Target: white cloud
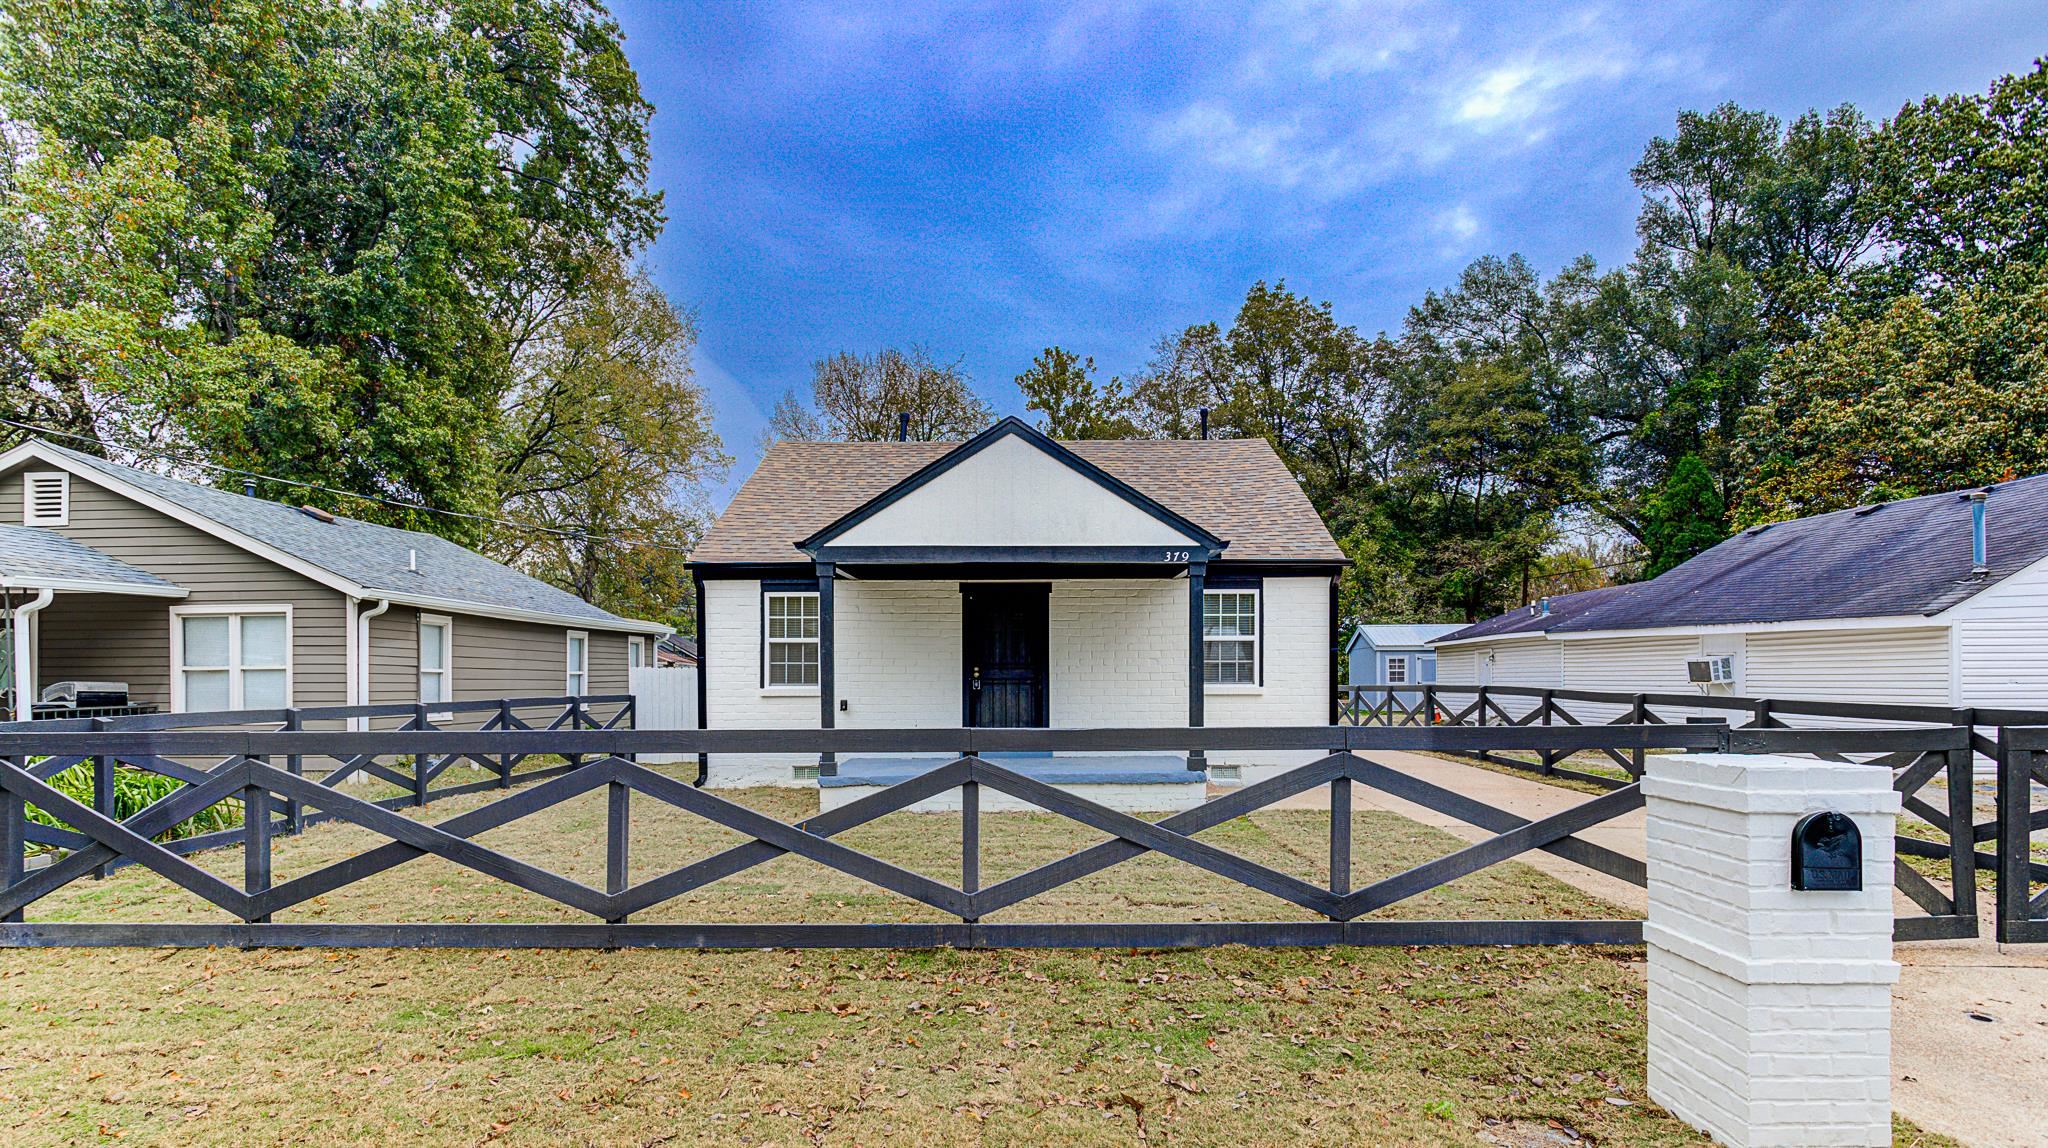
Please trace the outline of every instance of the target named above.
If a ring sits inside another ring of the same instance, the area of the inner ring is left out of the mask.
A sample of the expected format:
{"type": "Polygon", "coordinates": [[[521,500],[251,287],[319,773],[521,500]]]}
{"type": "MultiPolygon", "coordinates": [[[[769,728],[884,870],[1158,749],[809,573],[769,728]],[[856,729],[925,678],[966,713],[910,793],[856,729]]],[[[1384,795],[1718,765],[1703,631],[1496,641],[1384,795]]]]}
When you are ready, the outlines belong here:
{"type": "Polygon", "coordinates": [[[1542,134],[1541,121],[1554,111],[1565,89],[1590,82],[1609,82],[1625,78],[1637,70],[1639,62],[1634,53],[1617,44],[1573,45],[1558,51],[1541,49],[1523,53],[1460,81],[1453,87],[1451,120],[1483,132],[1506,128],[1531,129],[1533,134],[1542,134]]]}
{"type": "Polygon", "coordinates": [[[1461,203],[1436,214],[1433,221],[1436,231],[1460,245],[1477,235],[1481,228],[1481,222],[1468,205],[1461,203]]]}

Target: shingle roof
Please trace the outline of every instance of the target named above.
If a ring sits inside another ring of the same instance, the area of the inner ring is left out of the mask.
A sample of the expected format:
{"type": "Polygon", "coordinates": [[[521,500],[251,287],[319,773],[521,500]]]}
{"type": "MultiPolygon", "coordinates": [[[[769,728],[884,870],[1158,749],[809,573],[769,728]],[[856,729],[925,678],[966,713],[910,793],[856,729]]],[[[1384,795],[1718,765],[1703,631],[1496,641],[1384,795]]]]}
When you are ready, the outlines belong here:
{"type": "Polygon", "coordinates": [[[1520,607],[1436,638],[1435,645],[1477,638],[1543,633],[1561,627],[1565,623],[1609,602],[1623,597],[1638,587],[1629,585],[1613,585],[1548,597],[1549,611],[1540,613],[1538,605],[1520,607]]]}
{"type": "Polygon", "coordinates": [[[1950,492],[1818,515],[1742,532],[1661,576],[1631,588],[1635,592],[1554,628],[1560,632],[1938,614],[2048,555],[2048,474],[1977,489],[1987,490],[1987,575],[1973,575],[1970,492],[1950,492]]]}
{"type": "MultiPolygon", "coordinates": [[[[1230,543],[1221,558],[1231,561],[1341,562],[1346,559],[1294,478],[1264,439],[1227,440],[1089,440],[1062,443],[1074,453],[1162,505],[1230,543]]],[[[841,518],[961,444],[932,442],[783,442],[773,445],[690,557],[697,563],[768,563],[809,561],[793,544],[841,518]]]]}
{"type": "Polygon", "coordinates": [[[1376,649],[1399,648],[1419,648],[1427,646],[1430,641],[1462,628],[1458,623],[1443,624],[1368,624],[1355,627],[1352,642],[1362,637],[1370,640],[1376,649]]]}
{"type": "Polygon", "coordinates": [[[0,582],[13,586],[39,586],[55,580],[104,584],[110,588],[131,586],[141,591],[178,591],[177,585],[48,529],[0,525],[0,582]]]}
{"type": "Polygon", "coordinates": [[[292,506],[177,480],[45,443],[46,447],[117,481],[135,487],[265,545],[271,546],[370,591],[438,598],[481,608],[485,614],[495,608],[549,615],[603,627],[627,621],[559,589],[435,535],[372,524],[338,516],[330,522],[322,522],[292,506]],[[409,553],[416,552],[417,574],[408,569],[409,553]]]}
{"type": "Polygon", "coordinates": [[[1554,598],[1549,619],[1531,618],[1526,609],[1510,612],[1447,636],[1443,641],[1537,631],[1562,633],[1938,614],[2048,556],[2048,474],[1975,489],[1987,490],[1987,574],[1973,575],[1970,491],[1956,491],[1817,515],[1744,531],[1651,581],[1554,598]]]}

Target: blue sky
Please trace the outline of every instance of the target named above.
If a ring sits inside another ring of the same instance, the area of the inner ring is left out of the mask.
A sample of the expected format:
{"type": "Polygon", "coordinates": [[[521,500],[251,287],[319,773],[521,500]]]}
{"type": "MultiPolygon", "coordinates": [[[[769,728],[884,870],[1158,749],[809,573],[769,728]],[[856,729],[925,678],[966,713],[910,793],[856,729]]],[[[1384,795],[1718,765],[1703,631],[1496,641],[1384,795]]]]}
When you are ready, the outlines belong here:
{"type": "Polygon", "coordinates": [[[941,358],[958,358],[999,412],[1018,410],[1012,379],[1048,343],[1093,356],[1105,375],[1140,369],[1158,336],[1207,319],[1226,323],[1252,281],[1283,279],[1368,333],[1397,327],[1410,304],[1481,254],[1522,252],[1546,272],[1584,252],[1607,264],[1628,258],[1638,198],[1626,175],[1648,138],[1670,131],[1676,111],[1733,101],[1786,116],[1850,101],[1878,119],[1926,93],[1979,90],[2048,49],[2038,3],[1655,4],[1644,7],[1282,1],[1233,6],[1090,2],[1051,5],[806,3],[689,4],[614,0],[643,89],[655,105],[653,182],[666,192],[670,224],[648,259],[659,283],[700,315],[699,371],[736,467],[717,504],[751,471],[764,413],[785,389],[806,390],[812,361],[834,352],[924,343],[941,358]]]}

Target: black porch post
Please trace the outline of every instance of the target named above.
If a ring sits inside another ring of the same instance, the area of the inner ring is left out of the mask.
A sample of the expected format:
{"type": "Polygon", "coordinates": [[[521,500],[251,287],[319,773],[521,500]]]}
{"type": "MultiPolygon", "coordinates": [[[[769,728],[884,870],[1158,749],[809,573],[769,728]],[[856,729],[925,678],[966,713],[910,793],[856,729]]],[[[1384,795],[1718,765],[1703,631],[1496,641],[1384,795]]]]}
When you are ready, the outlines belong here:
{"type": "MultiPolygon", "coordinates": [[[[1188,670],[1188,726],[1198,728],[1204,726],[1204,657],[1203,640],[1204,594],[1206,578],[1206,560],[1190,561],[1188,568],[1189,601],[1188,670]]],[[[1191,748],[1186,762],[1190,770],[1206,770],[1206,754],[1201,748],[1191,748]]]]}
{"type": "MultiPolygon", "coordinates": [[[[834,565],[829,562],[816,562],[815,566],[819,599],[819,659],[820,729],[833,729],[836,723],[836,693],[834,679],[834,565]]],[[[824,777],[837,776],[836,754],[824,750],[819,757],[819,776],[824,777]]]]}

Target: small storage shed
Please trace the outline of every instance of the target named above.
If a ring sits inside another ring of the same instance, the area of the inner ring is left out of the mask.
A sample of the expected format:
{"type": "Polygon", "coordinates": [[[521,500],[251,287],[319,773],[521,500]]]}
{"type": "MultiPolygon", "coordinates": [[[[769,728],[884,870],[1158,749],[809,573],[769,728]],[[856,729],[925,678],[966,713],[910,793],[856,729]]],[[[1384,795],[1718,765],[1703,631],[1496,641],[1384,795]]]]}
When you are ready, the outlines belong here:
{"type": "Polygon", "coordinates": [[[1457,622],[1427,624],[1368,624],[1355,627],[1345,647],[1348,669],[1346,682],[1353,685],[1384,684],[1393,685],[1434,683],[1437,679],[1436,653],[1429,642],[1462,628],[1457,622]]]}

